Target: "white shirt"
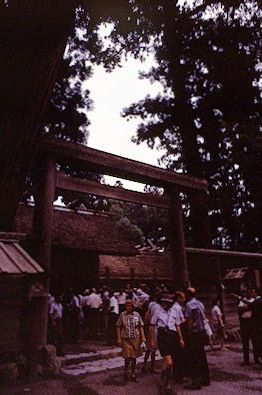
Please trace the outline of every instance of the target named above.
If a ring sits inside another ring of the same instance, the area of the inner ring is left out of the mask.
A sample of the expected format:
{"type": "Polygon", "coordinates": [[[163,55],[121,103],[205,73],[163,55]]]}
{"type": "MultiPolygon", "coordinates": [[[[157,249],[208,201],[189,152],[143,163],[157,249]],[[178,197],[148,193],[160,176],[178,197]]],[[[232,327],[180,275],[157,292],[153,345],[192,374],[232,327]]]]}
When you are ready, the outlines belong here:
{"type": "Polygon", "coordinates": [[[113,313],[114,313],[118,315],[119,313],[119,305],[117,300],[115,296],[112,296],[110,299],[110,309],[111,307],[110,312],[113,313]]]}
{"type": "Polygon", "coordinates": [[[182,308],[182,306],[177,302],[175,302],[171,308],[172,309],[174,310],[177,317],[177,325],[180,325],[184,323],[185,321],[184,314],[182,308]]]}
{"type": "Polygon", "coordinates": [[[123,293],[118,293],[117,297],[118,301],[119,304],[124,305],[126,303],[127,295],[125,292],[121,292],[123,293]]]}
{"type": "Polygon", "coordinates": [[[222,316],[222,314],[221,310],[218,305],[214,305],[211,311],[211,315],[213,324],[219,324],[221,320],[222,316]]]}
{"type": "Polygon", "coordinates": [[[151,325],[152,325],[156,326],[159,330],[159,328],[168,328],[168,329],[173,331],[177,331],[178,320],[176,311],[175,310],[171,308],[167,311],[161,307],[158,311],[157,310],[151,320],[151,325]]]}
{"type": "Polygon", "coordinates": [[[50,307],[50,317],[54,320],[58,319],[62,319],[63,312],[63,308],[61,303],[53,302],[50,307]]]}
{"type": "Polygon", "coordinates": [[[139,299],[137,295],[134,293],[133,292],[133,297],[132,301],[133,299],[133,304],[135,308],[139,307],[140,305],[139,299]]]}
{"type": "Polygon", "coordinates": [[[142,305],[149,300],[149,295],[145,292],[141,290],[141,291],[138,290],[137,292],[138,298],[140,305],[142,305]]]}
{"type": "Polygon", "coordinates": [[[77,296],[73,296],[70,301],[70,306],[74,309],[79,309],[80,306],[78,297],[77,296]]]}
{"type": "Polygon", "coordinates": [[[148,320],[151,325],[151,321],[155,314],[156,315],[158,313],[161,308],[161,306],[156,302],[151,302],[149,303],[148,314],[148,320]]]}
{"type": "MultiPolygon", "coordinates": [[[[245,312],[241,315],[241,318],[247,319],[251,318],[252,314],[252,312],[253,311],[249,310],[245,312]]],[[[244,301],[240,300],[238,307],[241,308],[248,308],[248,304],[244,303],[244,301]]],[[[252,303],[256,300],[253,298],[248,298],[250,299],[245,299],[250,303],[252,303]]]]}
{"type": "Polygon", "coordinates": [[[101,297],[97,294],[93,292],[93,293],[90,294],[88,298],[88,304],[90,307],[91,308],[97,309],[101,306],[102,302],[102,301],[101,297]]]}

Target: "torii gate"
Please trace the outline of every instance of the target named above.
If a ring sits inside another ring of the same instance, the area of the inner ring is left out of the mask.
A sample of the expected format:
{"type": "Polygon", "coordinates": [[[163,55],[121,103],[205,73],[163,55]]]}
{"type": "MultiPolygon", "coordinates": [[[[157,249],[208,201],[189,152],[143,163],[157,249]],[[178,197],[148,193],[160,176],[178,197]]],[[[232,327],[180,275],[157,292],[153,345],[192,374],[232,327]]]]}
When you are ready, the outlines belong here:
{"type": "MultiPolygon", "coordinates": [[[[40,142],[40,155],[38,163],[38,180],[35,199],[34,233],[38,242],[38,252],[35,258],[49,273],[51,262],[52,225],[53,219],[53,205],[56,190],[70,190],[88,194],[92,194],[103,197],[169,209],[171,236],[171,244],[173,260],[173,275],[175,287],[183,289],[189,285],[189,277],[187,265],[182,208],[179,193],[184,192],[194,196],[194,201],[198,200],[198,222],[194,224],[197,232],[201,233],[203,241],[202,247],[210,246],[210,236],[207,201],[208,197],[208,186],[206,180],[179,174],[174,172],[104,152],[78,144],[67,142],[44,136],[40,142]],[[97,182],[80,179],[75,177],[67,176],[63,173],[56,170],[56,162],[65,163],[78,166],[89,171],[119,177],[138,182],[146,183],[164,188],[164,196],[157,196],[104,185],[97,182]]],[[[43,341],[46,335],[44,332],[42,337],[43,341]]]]}

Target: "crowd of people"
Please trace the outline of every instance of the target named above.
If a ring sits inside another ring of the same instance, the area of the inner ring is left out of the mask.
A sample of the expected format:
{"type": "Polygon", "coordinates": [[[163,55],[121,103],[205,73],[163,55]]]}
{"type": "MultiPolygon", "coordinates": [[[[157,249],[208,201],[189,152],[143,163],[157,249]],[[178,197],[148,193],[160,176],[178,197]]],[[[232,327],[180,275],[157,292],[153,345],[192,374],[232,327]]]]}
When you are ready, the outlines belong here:
{"type": "MultiPolygon", "coordinates": [[[[108,345],[116,345],[116,332],[115,328],[118,317],[125,309],[126,300],[132,300],[135,307],[143,317],[146,308],[146,304],[150,299],[150,291],[145,287],[133,288],[129,283],[125,288],[121,289],[117,292],[113,292],[106,286],[96,289],[95,288],[87,289],[81,294],[77,294],[71,289],[62,294],[49,296],[49,340],[57,345],[58,353],[62,354],[62,343],[72,344],[77,342],[80,332],[84,339],[93,340],[105,340],[108,345]]],[[[163,284],[154,290],[157,295],[167,291],[166,287],[163,284]]]]}
{"type": "MultiPolygon", "coordinates": [[[[202,302],[198,300],[195,288],[189,288],[186,293],[178,291],[171,295],[164,284],[151,291],[144,284],[135,289],[128,283],[124,289],[114,292],[105,286],[98,289],[86,289],[82,295],[76,295],[72,290],[61,296],[50,296],[49,307],[49,341],[56,345],[58,355],[63,353],[63,343],[76,343],[80,335],[86,339],[95,340],[105,340],[108,345],[118,345],[122,347],[122,352],[125,362],[124,382],[131,380],[136,381],[136,360],[142,349],[145,351],[142,372],[148,371],[148,362],[150,358],[150,372],[155,373],[155,360],[157,348],[163,358],[163,366],[159,381],[159,391],[167,394],[172,380],[182,382],[186,377],[190,377],[191,381],[186,387],[193,390],[210,385],[209,370],[205,350],[205,344],[209,343],[212,349],[217,341],[221,350],[226,350],[224,320],[219,299],[214,300],[211,312],[211,323],[206,317],[205,308],[202,302]],[[131,373],[129,378],[129,369],[131,373]]],[[[249,364],[249,338],[253,343],[255,363],[262,362],[262,299],[254,290],[248,289],[242,297],[236,296],[239,300],[239,311],[243,345],[244,364],[249,364]]]]}

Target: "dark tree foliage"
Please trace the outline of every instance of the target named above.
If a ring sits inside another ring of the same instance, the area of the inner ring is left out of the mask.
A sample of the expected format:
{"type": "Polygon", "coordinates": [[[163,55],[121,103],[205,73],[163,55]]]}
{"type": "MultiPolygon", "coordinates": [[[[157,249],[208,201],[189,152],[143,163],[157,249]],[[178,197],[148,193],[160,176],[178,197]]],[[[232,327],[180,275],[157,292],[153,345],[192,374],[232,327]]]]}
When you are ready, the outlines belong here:
{"type": "MultiPolygon", "coordinates": [[[[137,143],[147,141],[150,146],[154,146],[159,138],[161,147],[166,148],[167,154],[163,159],[168,167],[176,170],[182,169],[193,175],[206,177],[209,181],[211,194],[211,208],[214,244],[222,247],[247,248],[258,248],[259,244],[255,239],[246,241],[245,222],[251,214],[255,197],[247,179],[243,160],[239,150],[246,130],[252,128],[254,136],[259,134],[259,119],[260,113],[258,91],[256,84],[259,78],[260,25],[261,15],[257,1],[229,1],[225,2],[205,1],[200,5],[180,7],[169,1],[141,2],[137,1],[137,6],[140,10],[141,27],[138,36],[153,34],[151,41],[158,65],[142,77],[161,82],[165,89],[165,93],[154,98],[149,96],[125,109],[124,115],[128,117],[139,116],[142,120],[135,139],[137,143]]],[[[131,41],[130,48],[137,54],[138,48],[134,49],[134,34],[126,39],[131,41]]],[[[244,145],[244,151],[248,148],[244,145]]]]}

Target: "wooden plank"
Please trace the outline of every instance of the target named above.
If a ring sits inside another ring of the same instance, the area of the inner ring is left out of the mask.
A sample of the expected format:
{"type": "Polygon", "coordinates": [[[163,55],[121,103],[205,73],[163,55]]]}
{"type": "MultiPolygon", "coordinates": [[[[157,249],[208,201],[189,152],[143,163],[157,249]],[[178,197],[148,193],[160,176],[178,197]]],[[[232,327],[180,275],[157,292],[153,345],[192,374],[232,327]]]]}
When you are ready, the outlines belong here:
{"type": "Polygon", "coordinates": [[[35,272],[40,273],[44,273],[44,269],[26,252],[18,243],[13,243],[13,246],[25,260],[29,263],[31,267],[35,269],[35,272]]]}
{"type": "Polygon", "coordinates": [[[45,152],[53,155],[56,159],[81,166],[95,172],[128,179],[139,182],[146,183],[157,186],[161,186],[174,185],[179,186],[181,191],[200,190],[206,191],[208,187],[207,180],[180,174],[161,168],[111,154],[88,147],[70,142],[66,142],[50,137],[45,136],[41,138],[41,150],[45,152]]]}
{"type": "Polygon", "coordinates": [[[96,195],[101,197],[119,200],[124,201],[151,206],[167,209],[170,207],[170,196],[157,196],[147,193],[143,193],[131,191],[118,187],[114,187],[106,185],[101,184],[97,182],[85,180],[73,177],[66,176],[64,173],[57,173],[56,180],[56,187],[60,190],[71,190],[83,193],[96,195]]]}

